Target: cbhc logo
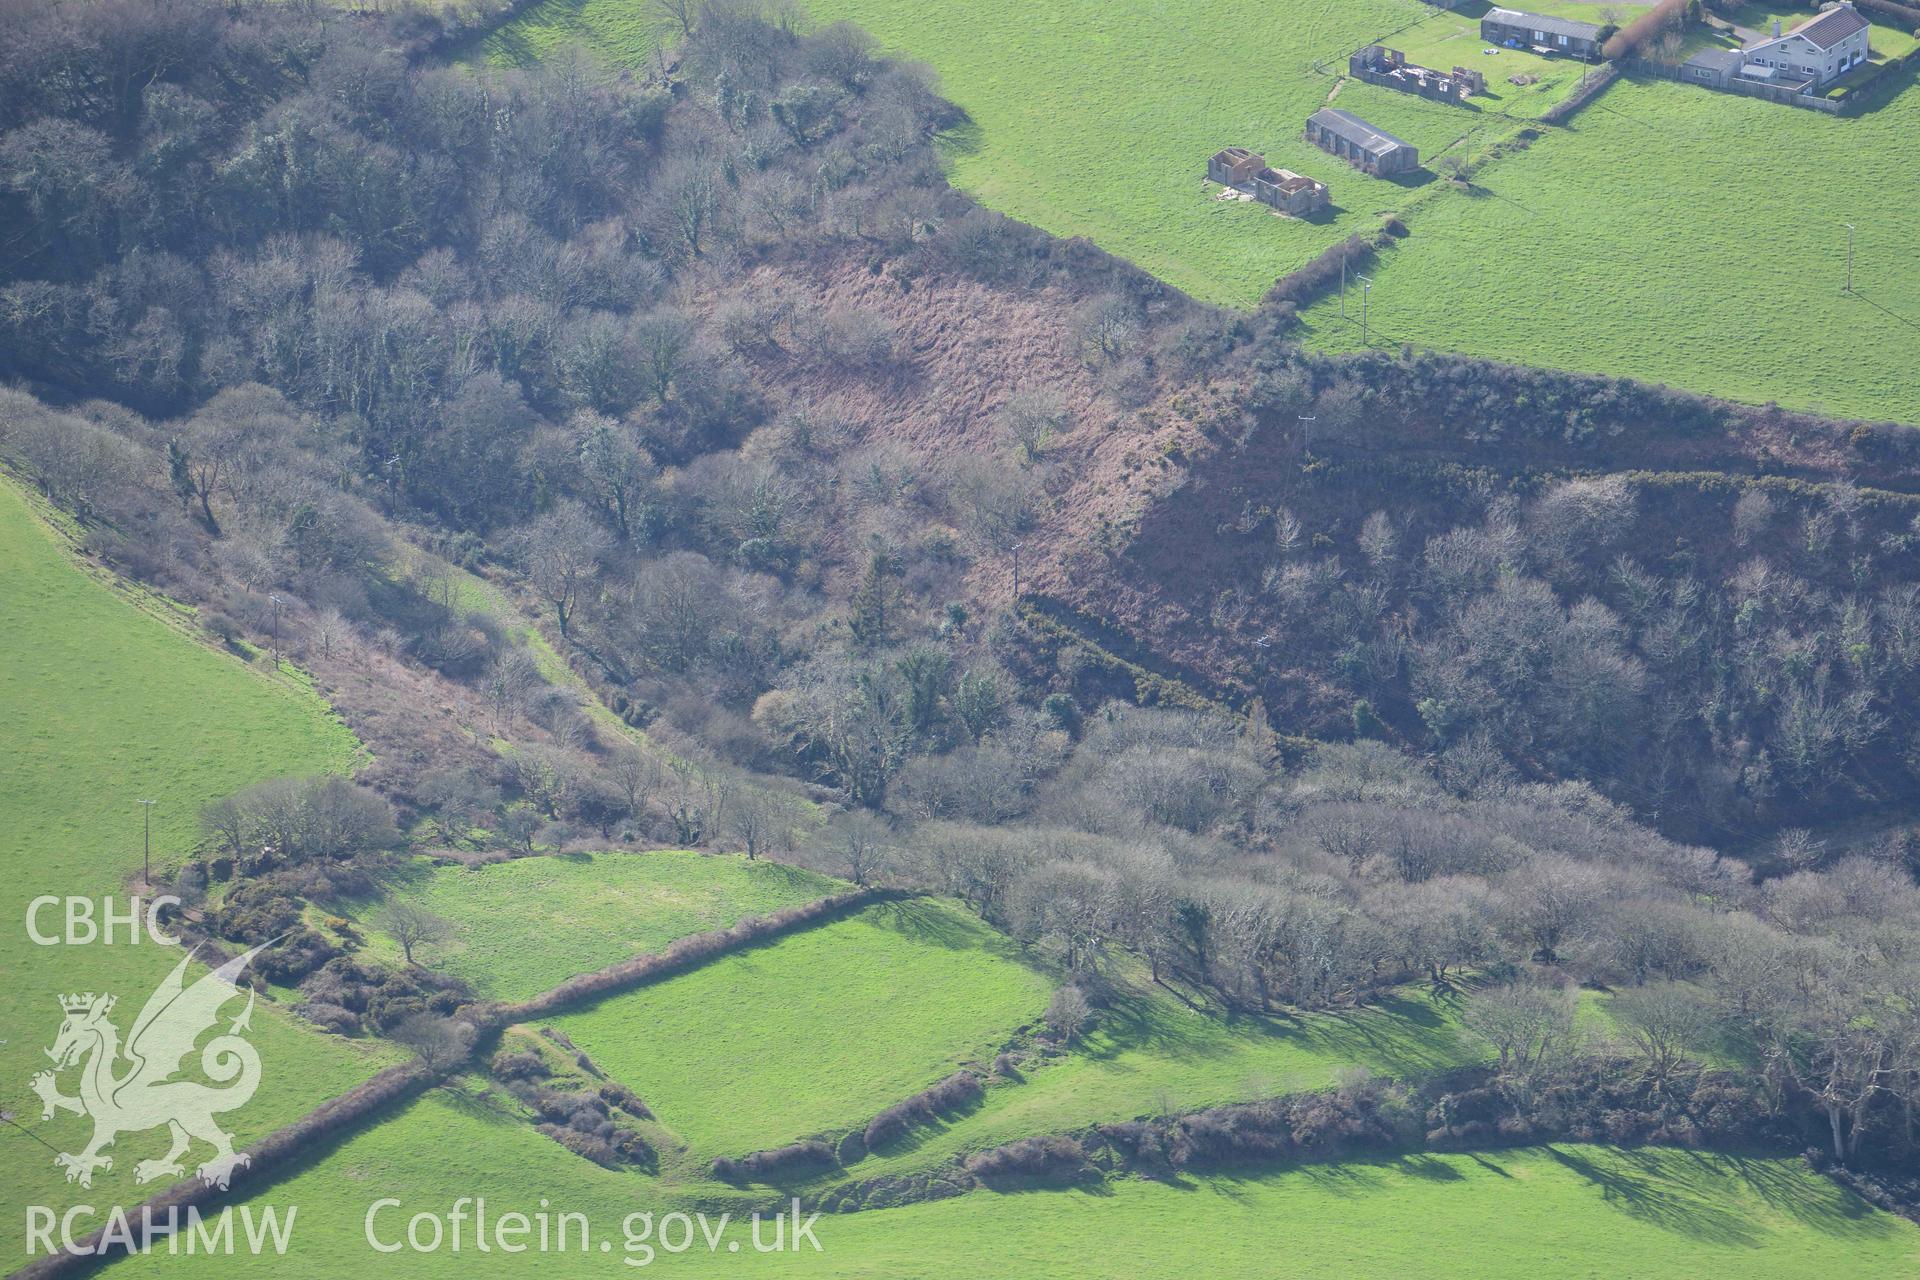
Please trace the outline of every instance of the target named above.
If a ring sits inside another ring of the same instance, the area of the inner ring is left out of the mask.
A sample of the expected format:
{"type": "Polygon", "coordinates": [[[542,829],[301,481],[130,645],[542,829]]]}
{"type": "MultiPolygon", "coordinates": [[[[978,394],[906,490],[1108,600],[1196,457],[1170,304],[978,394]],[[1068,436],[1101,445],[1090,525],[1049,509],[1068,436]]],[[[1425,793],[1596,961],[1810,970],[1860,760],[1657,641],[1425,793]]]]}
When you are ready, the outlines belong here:
{"type": "Polygon", "coordinates": [[[174,895],[161,895],[145,901],[138,894],[126,900],[125,910],[118,909],[115,897],[105,895],[96,902],[93,898],[46,895],[34,898],[28,905],[26,920],[28,936],[40,946],[114,944],[118,932],[126,944],[140,944],[144,937],[159,945],[180,946],[180,938],[161,930],[161,916],[166,907],[180,905],[181,899],[174,895]],[[64,920],[64,933],[49,934],[42,931],[40,918],[47,910],[63,906],[63,911],[55,915],[55,921],[64,920]]]}

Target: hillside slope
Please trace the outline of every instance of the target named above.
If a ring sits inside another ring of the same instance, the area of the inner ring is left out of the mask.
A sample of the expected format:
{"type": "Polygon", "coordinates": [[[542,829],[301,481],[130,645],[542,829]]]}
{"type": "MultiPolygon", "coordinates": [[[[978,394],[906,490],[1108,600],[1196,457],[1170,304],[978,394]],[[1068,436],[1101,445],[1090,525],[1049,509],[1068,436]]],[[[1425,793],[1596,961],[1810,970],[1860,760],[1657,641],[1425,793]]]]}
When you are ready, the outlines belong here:
{"type": "MultiPolygon", "coordinates": [[[[63,1114],[45,1125],[28,1084],[60,1026],[59,995],[90,990],[117,994],[123,1030],[179,953],[156,945],[39,946],[26,935],[28,904],[42,895],[100,900],[111,894],[122,912],[142,865],[141,799],[153,799],[154,875],[163,883],[196,839],[200,806],[246,783],[277,774],[348,769],[357,759],[357,744],[319,699],[289,674],[271,678],[205,646],[163,618],[171,606],[156,598],[131,596],[85,569],[11,481],[0,480],[0,724],[6,725],[6,763],[0,774],[0,910],[7,923],[0,945],[8,980],[0,994],[0,1107],[19,1122],[0,1131],[0,1204],[5,1204],[7,1256],[18,1258],[24,1205],[135,1200],[134,1162],[164,1152],[165,1133],[126,1134],[111,1172],[99,1174],[91,1195],[64,1181],[43,1141],[63,1151],[79,1150],[91,1128],[85,1118],[63,1114]]],[[[241,1145],[345,1089],[395,1057],[391,1048],[330,1038],[268,1006],[256,1012],[254,1038],[263,1062],[263,1082],[251,1105],[230,1117],[241,1145]]],[[[62,905],[40,914],[41,932],[60,934],[62,905]]]]}

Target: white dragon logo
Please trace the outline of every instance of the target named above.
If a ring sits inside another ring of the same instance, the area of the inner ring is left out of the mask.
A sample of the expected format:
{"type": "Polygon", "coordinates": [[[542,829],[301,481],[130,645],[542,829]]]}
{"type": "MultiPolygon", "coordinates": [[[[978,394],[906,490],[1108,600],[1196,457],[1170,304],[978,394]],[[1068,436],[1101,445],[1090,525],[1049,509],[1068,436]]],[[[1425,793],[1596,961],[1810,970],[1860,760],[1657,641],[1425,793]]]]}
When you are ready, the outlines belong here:
{"type": "Polygon", "coordinates": [[[201,1034],[216,1023],[221,1006],[238,994],[234,982],[260,948],[255,947],[187,987],[183,978],[192,956],[183,959],[145,1002],[122,1049],[118,1030],[109,1019],[116,997],[91,993],[59,997],[65,1017],[53,1047],[45,1051],[55,1066],[32,1077],[31,1087],[43,1103],[43,1122],[62,1110],[91,1117],[96,1125],[91,1139],[80,1153],[57,1153],[55,1163],[66,1170],[66,1180],[90,1188],[95,1169],[112,1170],[112,1159],[99,1153],[120,1134],[167,1126],[173,1143],[164,1158],[143,1160],[135,1165],[136,1182],[184,1174],[180,1161],[194,1138],[214,1147],[214,1155],[196,1170],[208,1184],[226,1188],[235,1169],[250,1163],[247,1154],[234,1152],[230,1136],[212,1118],[244,1105],[254,1094],[262,1077],[259,1055],[241,1033],[248,1029],[255,999],[249,990],[246,1009],[200,1050],[200,1070],[222,1088],[176,1077],[201,1034]],[[79,1064],[78,1097],[60,1094],[55,1074],[79,1064]],[[123,1073],[117,1070],[123,1057],[129,1065],[123,1073]]]}

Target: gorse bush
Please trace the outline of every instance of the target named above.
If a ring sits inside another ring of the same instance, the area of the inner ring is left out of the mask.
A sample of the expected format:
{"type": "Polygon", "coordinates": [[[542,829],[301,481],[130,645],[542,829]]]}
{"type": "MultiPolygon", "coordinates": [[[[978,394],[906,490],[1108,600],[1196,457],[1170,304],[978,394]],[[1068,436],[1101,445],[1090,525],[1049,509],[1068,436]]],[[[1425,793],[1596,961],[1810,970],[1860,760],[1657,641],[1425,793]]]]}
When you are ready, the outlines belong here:
{"type": "Polygon", "coordinates": [[[493,1057],[489,1068],[496,1077],[506,1081],[529,1080],[551,1076],[551,1070],[538,1054],[524,1051],[501,1051],[493,1057]]]}
{"type": "Polygon", "coordinates": [[[1040,1136],[1020,1139],[967,1157],[966,1168],[973,1176],[987,1180],[1017,1177],[1049,1179],[1069,1178],[1079,1175],[1085,1168],[1086,1154],[1078,1140],[1063,1136],[1040,1136]]]}
{"type": "Polygon", "coordinates": [[[824,1142],[816,1140],[801,1140],[780,1148],[755,1152],[737,1159],[722,1157],[714,1160],[711,1167],[714,1176],[724,1181],[739,1183],[753,1180],[776,1181],[831,1167],[835,1164],[834,1149],[824,1142]]]}
{"type": "Polygon", "coordinates": [[[984,1088],[981,1078],[972,1071],[959,1071],[921,1092],[883,1111],[868,1124],[862,1137],[867,1150],[877,1150],[900,1137],[916,1126],[971,1105],[982,1097],[984,1088]]]}

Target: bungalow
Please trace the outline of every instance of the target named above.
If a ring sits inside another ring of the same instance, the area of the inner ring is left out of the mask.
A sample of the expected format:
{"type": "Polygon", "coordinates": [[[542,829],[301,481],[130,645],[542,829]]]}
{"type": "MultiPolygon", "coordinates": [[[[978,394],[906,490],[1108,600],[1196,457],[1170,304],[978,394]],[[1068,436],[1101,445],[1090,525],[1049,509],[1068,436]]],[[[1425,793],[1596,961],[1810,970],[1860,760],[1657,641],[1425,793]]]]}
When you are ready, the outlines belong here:
{"type": "Polygon", "coordinates": [[[1380,176],[1414,171],[1420,167],[1417,149],[1344,110],[1328,107],[1315,112],[1307,121],[1305,135],[1308,141],[1371,175],[1380,176]]]}
{"type": "Polygon", "coordinates": [[[1750,44],[1741,51],[1744,61],[1742,75],[1746,78],[1818,91],[1868,60],[1871,23],[1847,0],[1841,0],[1782,34],[1780,21],[1774,20],[1772,36],[1750,44]]]}
{"type": "Polygon", "coordinates": [[[1486,13],[1481,20],[1481,36],[1487,43],[1591,60],[1599,58],[1605,27],[1592,23],[1495,7],[1486,13]]]}

